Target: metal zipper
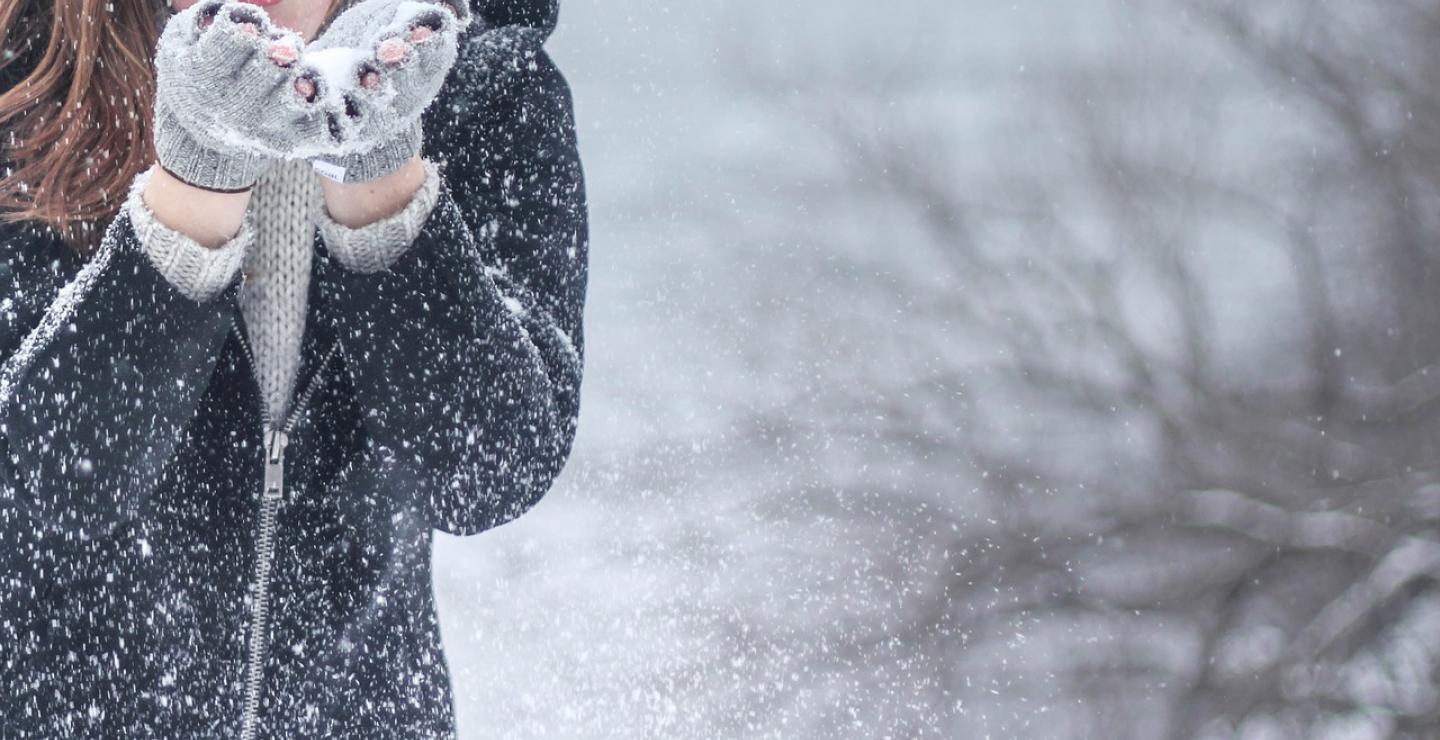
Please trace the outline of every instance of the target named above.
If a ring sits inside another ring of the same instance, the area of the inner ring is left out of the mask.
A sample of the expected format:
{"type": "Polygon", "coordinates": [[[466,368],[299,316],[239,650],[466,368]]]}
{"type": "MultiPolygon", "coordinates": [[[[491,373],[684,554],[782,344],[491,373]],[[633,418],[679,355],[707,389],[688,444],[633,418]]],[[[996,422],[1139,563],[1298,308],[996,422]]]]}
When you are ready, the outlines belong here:
{"type": "Polygon", "coordinates": [[[251,613],[247,649],[244,707],[240,737],[244,740],[253,740],[257,727],[264,657],[268,647],[266,633],[268,622],[270,574],[274,555],[276,519],[279,507],[284,500],[284,476],[285,454],[290,432],[305,409],[322,376],[325,367],[340,345],[338,340],[333,341],[288,415],[279,428],[273,427],[255,368],[255,360],[246,334],[240,326],[237,315],[232,314],[232,328],[237,332],[257,386],[261,391],[260,407],[265,471],[256,536],[256,556],[254,577],[249,587],[254,606],[251,613]]]}

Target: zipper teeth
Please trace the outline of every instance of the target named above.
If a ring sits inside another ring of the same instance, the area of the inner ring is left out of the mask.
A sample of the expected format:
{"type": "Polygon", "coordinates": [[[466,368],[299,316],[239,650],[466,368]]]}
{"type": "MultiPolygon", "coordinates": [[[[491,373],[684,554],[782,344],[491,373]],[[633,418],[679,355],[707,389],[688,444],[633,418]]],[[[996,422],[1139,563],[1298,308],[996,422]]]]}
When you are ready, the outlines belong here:
{"type": "MultiPolygon", "coordinates": [[[[255,575],[250,587],[254,607],[252,612],[247,643],[247,655],[241,736],[242,740],[251,740],[255,737],[263,672],[263,657],[266,651],[269,604],[269,584],[274,551],[277,511],[282,499],[261,495],[256,546],[255,575]]],[[[279,431],[288,436],[318,386],[323,370],[340,345],[337,339],[332,343],[311,377],[279,431]]],[[[252,374],[259,386],[252,349],[247,338],[236,317],[232,314],[232,327],[237,331],[252,374]]],[[[262,419],[262,453],[269,455],[268,437],[271,430],[271,421],[266,403],[263,397],[259,405],[262,419]]]]}
{"type": "Polygon", "coordinates": [[[322,372],[332,356],[336,353],[340,346],[339,340],[333,340],[326,353],[317,365],[312,376],[296,402],[295,407],[283,427],[283,431],[288,434],[299,420],[301,412],[308,404],[310,398],[317,389],[322,372]]]}
{"type": "Polygon", "coordinates": [[[248,636],[244,707],[241,737],[245,740],[251,740],[255,734],[258,714],[263,666],[262,659],[266,649],[268,618],[268,591],[274,544],[274,531],[278,500],[264,499],[261,504],[256,546],[258,553],[255,578],[250,587],[254,606],[251,617],[250,632],[248,636]]]}
{"type": "MultiPolygon", "coordinates": [[[[332,357],[340,347],[340,341],[334,340],[317,366],[312,376],[285,420],[281,430],[288,434],[297,422],[309,399],[316,389],[322,371],[332,357]]],[[[252,370],[252,375],[256,380],[259,388],[259,378],[254,372],[254,359],[253,352],[245,332],[240,326],[236,317],[232,315],[232,326],[239,336],[241,345],[252,370]]],[[[267,405],[262,397],[260,405],[263,431],[271,430],[271,421],[267,405]]]]}

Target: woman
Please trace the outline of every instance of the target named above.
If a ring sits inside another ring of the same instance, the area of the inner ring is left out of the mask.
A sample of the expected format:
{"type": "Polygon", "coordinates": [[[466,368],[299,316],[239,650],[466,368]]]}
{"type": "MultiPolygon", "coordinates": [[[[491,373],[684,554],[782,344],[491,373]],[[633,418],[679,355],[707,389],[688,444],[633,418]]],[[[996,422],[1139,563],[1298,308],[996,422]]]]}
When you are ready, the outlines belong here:
{"type": "Polygon", "coordinates": [[[578,414],[587,254],[586,207],[568,88],[541,46],[556,21],[555,0],[473,0],[471,7],[374,0],[333,8],[330,0],[203,0],[2,0],[0,26],[8,41],[0,70],[0,121],[6,128],[0,234],[0,622],[0,737],[453,738],[451,692],[430,589],[432,530],[472,535],[521,515],[545,493],[569,456],[578,414]]]}

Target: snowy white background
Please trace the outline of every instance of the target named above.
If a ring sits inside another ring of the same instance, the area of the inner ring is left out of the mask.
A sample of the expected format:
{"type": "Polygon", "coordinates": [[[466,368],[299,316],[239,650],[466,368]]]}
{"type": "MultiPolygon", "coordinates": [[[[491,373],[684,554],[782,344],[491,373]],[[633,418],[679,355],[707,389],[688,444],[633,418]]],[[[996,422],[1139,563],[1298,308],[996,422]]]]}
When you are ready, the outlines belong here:
{"type": "Polygon", "coordinates": [[[1426,368],[1435,362],[1435,225],[1440,103],[1426,31],[1440,29],[1437,3],[1402,0],[1378,10],[1324,3],[910,0],[906,2],[566,0],[551,50],[574,88],[593,219],[587,369],[576,453],[557,487],[523,519],[477,537],[439,539],[436,582],[464,738],[637,738],[1426,737],[1437,728],[1440,597],[1433,593],[1436,429],[1426,368]]]}

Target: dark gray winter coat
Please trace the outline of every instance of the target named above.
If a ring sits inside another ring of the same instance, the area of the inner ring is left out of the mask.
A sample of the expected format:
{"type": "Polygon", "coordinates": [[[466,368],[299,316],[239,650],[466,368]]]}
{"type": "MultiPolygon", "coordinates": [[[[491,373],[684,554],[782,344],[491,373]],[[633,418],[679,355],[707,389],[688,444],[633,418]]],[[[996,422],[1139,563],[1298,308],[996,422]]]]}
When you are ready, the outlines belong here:
{"type": "MultiPolygon", "coordinates": [[[[551,0],[475,0],[484,25],[463,38],[456,66],[424,118],[424,155],[443,164],[440,199],[417,240],[391,270],[372,274],[350,273],[329,257],[318,235],[296,398],[308,394],[288,433],[283,496],[277,503],[260,675],[257,738],[428,738],[454,735],[450,684],[432,599],[430,563],[433,531],[475,534],[519,516],[544,495],[569,456],[578,414],[588,253],[585,197],[567,84],[541,47],[556,19],[551,0]]],[[[94,257],[83,263],[48,230],[31,223],[0,226],[0,531],[0,737],[238,738],[257,597],[255,586],[265,456],[261,397],[248,358],[237,301],[240,277],[218,298],[199,304],[176,291],[149,262],[123,209],[94,257]]]]}

